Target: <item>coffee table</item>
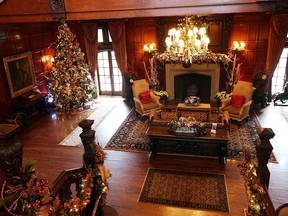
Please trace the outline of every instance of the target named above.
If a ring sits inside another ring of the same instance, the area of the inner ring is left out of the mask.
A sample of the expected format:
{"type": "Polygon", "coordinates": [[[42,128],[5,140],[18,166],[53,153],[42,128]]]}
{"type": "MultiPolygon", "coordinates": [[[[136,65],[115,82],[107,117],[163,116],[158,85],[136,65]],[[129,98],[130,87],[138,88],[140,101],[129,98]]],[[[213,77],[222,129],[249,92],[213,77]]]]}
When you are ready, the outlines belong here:
{"type": "Polygon", "coordinates": [[[204,122],[208,122],[210,121],[211,111],[211,105],[207,103],[201,103],[197,106],[188,106],[183,103],[178,103],[177,108],[177,116],[178,118],[182,117],[193,116],[198,121],[204,122]]]}
{"type": "Polygon", "coordinates": [[[215,134],[210,133],[210,128],[207,128],[206,134],[200,136],[196,135],[184,134],[178,134],[170,130],[168,125],[150,125],[146,133],[150,139],[151,143],[151,150],[149,158],[150,161],[154,161],[156,158],[158,152],[165,153],[169,153],[191,155],[197,156],[212,157],[218,157],[220,163],[222,167],[226,167],[226,157],[228,156],[228,152],[227,147],[230,141],[229,136],[228,129],[225,127],[221,128],[217,128],[217,133],[215,134]]]}

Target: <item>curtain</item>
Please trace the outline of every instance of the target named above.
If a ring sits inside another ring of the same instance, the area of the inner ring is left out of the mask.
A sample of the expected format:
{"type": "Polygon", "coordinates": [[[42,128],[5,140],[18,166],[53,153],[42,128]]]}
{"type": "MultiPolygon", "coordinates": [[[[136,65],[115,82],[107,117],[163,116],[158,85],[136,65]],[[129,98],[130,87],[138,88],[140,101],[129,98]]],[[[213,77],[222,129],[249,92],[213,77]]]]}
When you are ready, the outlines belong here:
{"type": "Polygon", "coordinates": [[[97,23],[83,23],[83,29],[85,44],[86,51],[86,55],[89,67],[90,67],[92,79],[94,80],[97,92],[97,98],[99,95],[99,91],[97,71],[98,65],[98,27],[97,23]]]}
{"type": "Polygon", "coordinates": [[[109,29],[110,35],[112,39],[112,44],[115,55],[116,61],[121,72],[122,76],[122,96],[126,98],[126,93],[125,88],[126,90],[125,76],[127,73],[127,58],[126,39],[125,26],[124,22],[109,22],[109,29]]]}
{"type": "Polygon", "coordinates": [[[268,45],[267,57],[266,64],[267,74],[269,77],[269,83],[268,90],[269,98],[271,98],[271,87],[273,74],[279,61],[283,48],[284,48],[288,30],[288,14],[274,14],[276,15],[272,15],[270,22],[270,27],[268,45]]]}

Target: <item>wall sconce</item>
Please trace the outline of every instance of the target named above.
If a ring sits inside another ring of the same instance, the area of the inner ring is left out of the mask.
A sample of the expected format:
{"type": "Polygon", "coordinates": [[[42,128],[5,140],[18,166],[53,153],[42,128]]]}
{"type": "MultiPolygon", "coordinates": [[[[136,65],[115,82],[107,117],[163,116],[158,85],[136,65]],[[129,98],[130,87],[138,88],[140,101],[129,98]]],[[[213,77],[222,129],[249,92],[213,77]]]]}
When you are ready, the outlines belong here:
{"type": "Polygon", "coordinates": [[[46,55],[41,57],[41,61],[44,63],[49,63],[49,62],[53,63],[54,61],[54,57],[48,56],[50,55],[46,55]]]}
{"type": "Polygon", "coordinates": [[[155,43],[148,43],[150,44],[145,44],[144,47],[144,51],[150,53],[154,53],[156,51],[156,47],[155,43]]]}
{"type": "Polygon", "coordinates": [[[241,42],[235,41],[234,40],[233,45],[232,52],[235,54],[239,53],[244,51],[245,49],[246,44],[242,41],[241,42]]]}
{"type": "Polygon", "coordinates": [[[44,63],[48,62],[50,58],[48,57],[50,56],[42,56],[41,59],[42,62],[44,63]]]}

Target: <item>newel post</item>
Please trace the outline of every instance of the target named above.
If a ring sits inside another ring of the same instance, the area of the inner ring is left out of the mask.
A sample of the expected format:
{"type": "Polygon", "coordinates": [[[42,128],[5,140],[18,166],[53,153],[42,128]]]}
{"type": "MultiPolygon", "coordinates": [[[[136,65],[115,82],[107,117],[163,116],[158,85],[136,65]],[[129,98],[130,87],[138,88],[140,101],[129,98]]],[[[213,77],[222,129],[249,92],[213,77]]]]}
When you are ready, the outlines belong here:
{"type": "Polygon", "coordinates": [[[78,124],[83,130],[81,134],[80,133],[80,137],[84,147],[83,163],[87,166],[93,166],[94,169],[94,156],[93,151],[94,153],[93,147],[94,149],[95,134],[95,130],[92,130],[91,128],[92,124],[93,126],[94,120],[85,119],[78,123],[78,124]]]}
{"type": "Polygon", "coordinates": [[[267,166],[269,160],[272,152],[273,148],[269,140],[275,136],[275,134],[271,128],[257,128],[257,132],[260,138],[260,142],[256,143],[256,153],[258,161],[258,163],[257,174],[264,183],[268,190],[269,186],[270,176],[270,172],[267,166]]]}

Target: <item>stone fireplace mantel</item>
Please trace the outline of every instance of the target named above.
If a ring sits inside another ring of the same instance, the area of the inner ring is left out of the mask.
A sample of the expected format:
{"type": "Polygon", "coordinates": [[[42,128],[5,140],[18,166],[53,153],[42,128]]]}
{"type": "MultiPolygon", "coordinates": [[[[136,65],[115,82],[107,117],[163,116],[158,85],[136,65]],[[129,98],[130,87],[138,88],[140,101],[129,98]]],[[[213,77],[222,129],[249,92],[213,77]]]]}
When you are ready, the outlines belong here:
{"type": "Polygon", "coordinates": [[[174,85],[174,78],[177,76],[194,73],[192,74],[198,74],[211,77],[211,86],[210,97],[210,101],[213,101],[216,94],[219,90],[220,72],[220,65],[218,64],[194,64],[190,67],[185,69],[182,65],[178,64],[167,64],[165,65],[166,77],[166,91],[168,92],[169,96],[169,100],[173,100],[175,96],[174,85]]]}

